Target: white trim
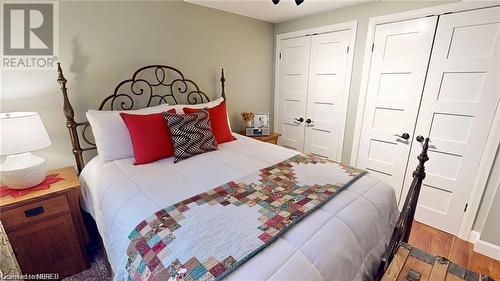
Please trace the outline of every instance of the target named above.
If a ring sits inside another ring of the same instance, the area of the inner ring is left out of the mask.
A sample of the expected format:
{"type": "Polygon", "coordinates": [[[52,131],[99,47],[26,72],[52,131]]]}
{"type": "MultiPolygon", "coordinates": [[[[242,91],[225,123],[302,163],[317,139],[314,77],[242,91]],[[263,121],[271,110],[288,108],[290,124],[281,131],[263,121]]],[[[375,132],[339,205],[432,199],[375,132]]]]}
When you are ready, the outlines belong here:
{"type": "MultiPolygon", "coordinates": [[[[274,81],[273,108],[273,130],[278,133],[282,133],[281,132],[280,126],[278,126],[279,122],[278,117],[279,119],[278,110],[279,110],[278,105],[279,97],[278,92],[279,94],[279,82],[278,84],[279,76],[279,66],[280,60],[279,56],[280,44],[280,38],[277,34],[275,40],[275,53],[274,74],[274,78],[273,76],[274,81]]],[[[278,141],[279,143],[279,139],[278,137],[278,141]]]]}
{"type": "Polygon", "coordinates": [[[346,93],[344,101],[342,105],[343,121],[340,130],[338,151],[340,151],[338,158],[336,161],[341,161],[345,138],[345,133],[347,118],[347,113],[351,87],[353,61],[355,49],[357,29],[357,21],[355,20],[332,25],[318,27],[285,33],[276,34],[275,45],[275,62],[274,85],[274,100],[273,115],[274,119],[273,123],[273,127],[276,132],[281,133],[279,123],[278,105],[279,97],[279,64],[280,40],[294,38],[308,35],[316,33],[319,34],[347,30],[351,30],[351,36],[349,48],[348,61],[346,72],[348,84],[345,89],[346,93]]]}
{"type": "Polygon", "coordinates": [[[353,21],[351,24],[351,42],[349,46],[350,50],[348,56],[348,65],[346,71],[347,75],[346,80],[348,84],[347,85],[345,90],[347,94],[344,96],[343,111],[343,120],[339,136],[340,141],[340,145],[338,148],[338,154],[337,152],[338,157],[337,162],[342,162],[343,155],[343,151],[345,139],[345,133],[347,120],[347,116],[348,106],[351,88],[352,78],[352,72],[354,60],[354,55],[356,43],[357,29],[357,21],[353,21]]]}
{"type": "Polygon", "coordinates": [[[350,165],[356,168],[358,155],[361,136],[362,120],[363,120],[365,104],[369,73],[371,65],[371,59],[372,55],[371,46],[374,40],[375,27],[374,18],[370,18],[367,32],[367,36],[365,46],[365,52],[363,60],[363,64],[361,81],[359,94],[358,101],[357,112],[355,121],[355,129],[353,139],[350,165]]]}
{"type": "Polygon", "coordinates": [[[357,25],[357,20],[348,21],[336,24],[317,27],[301,30],[283,33],[276,34],[276,38],[280,40],[284,39],[288,39],[298,37],[300,37],[316,33],[318,34],[325,33],[347,30],[352,29],[355,33],[357,25]]]}
{"type": "MultiPolygon", "coordinates": [[[[425,17],[425,16],[442,14],[446,12],[459,12],[469,10],[484,8],[500,5],[500,1],[482,2],[469,1],[467,2],[460,2],[442,5],[421,9],[394,14],[375,17],[370,18],[368,27],[361,81],[355,128],[352,147],[350,163],[351,166],[357,166],[357,163],[365,105],[371,60],[372,55],[371,46],[374,40],[375,27],[380,24],[425,17]]],[[[491,170],[497,148],[500,141],[500,105],[499,103],[494,119],[482,156],[468,202],[468,209],[463,218],[457,236],[462,239],[467,239],[471,231],[476,216],[489,174],[491,170]]]]}
{"type": "Polygon", "coordinates": [[[474,247],[473,251],[484,255],[494,259],[496,260],[500,260],[500,246],[495,245],[491,243],[482,240],[478,240],[474,245],[474,247]]]}
{"type": "Polygon", "coordinates": [[[475,244],[478,240],[479,242],[480,236],[481,233],[477,231],[471,231],[468,238],[468,242],[473,243],[471,244],[475,244]]]}

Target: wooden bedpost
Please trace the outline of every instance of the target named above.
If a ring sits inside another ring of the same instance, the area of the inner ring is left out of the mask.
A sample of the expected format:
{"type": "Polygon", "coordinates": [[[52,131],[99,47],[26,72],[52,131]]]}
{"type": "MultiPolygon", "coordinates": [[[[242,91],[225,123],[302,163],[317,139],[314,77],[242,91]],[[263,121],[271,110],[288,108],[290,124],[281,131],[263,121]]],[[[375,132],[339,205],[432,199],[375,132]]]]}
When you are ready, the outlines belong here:
{"type": "Polygon", "coordinates": [[[387,247],[378,270],[375,280],[380,280],[389,265],[401,242],[408,242],[414,217],[421,188],[422,182],[426,176],[424,163],[429,160],[428,153],[429,143],[430,139],[421,136],[417,136],[416,139],[418,142],[423,143],[421,154],[416,158],[420,161],[413,174],[413,180],[411,184],[401,212],[392,234],[388,247],[387,247]]]}
{"type": "Polygon", "coordinates": [[[84,166],[84,161],[80,144],[77,131],[78,124],[74,121],[74,111],[72,106],[68,98],[66,85],[67,81],[63,74],[62,67],[61,69],[60,63],[57,63],[58,69],[58,77],[57,81],[60,85],[64,101],[63,108],[64,115],[66,118],[66,127],[68,128],[73,149],[72,149],[75,159],[77,166],[78,173],[80,173],[84,166]]]}
{"type": "Polygon", "coordinates": [[[223,67],[221,71],[221,75],[220,82],[221,80],[222,91],[221,95],[224,99],[225,100],[226,100],[225,91],[225,80],[224,73],[224,69],[223,67]]]}

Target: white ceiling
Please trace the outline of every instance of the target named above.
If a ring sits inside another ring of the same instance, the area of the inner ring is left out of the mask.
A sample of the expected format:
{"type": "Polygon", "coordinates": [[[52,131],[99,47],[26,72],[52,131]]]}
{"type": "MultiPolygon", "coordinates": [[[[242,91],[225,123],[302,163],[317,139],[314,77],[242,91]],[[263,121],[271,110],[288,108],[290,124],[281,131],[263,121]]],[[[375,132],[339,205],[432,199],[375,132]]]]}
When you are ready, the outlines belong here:
{"type": "Polygon", "coordinates": [[[273,23],[277,23],[302,17],[334,9],[374,1],[372,0],[352,0],[348,1],[338,0],[304,0],[304,2],[298,6],[296,5],[294,0],[280,0],[279,4],[274,5],[271,0],[183,0],[186,2],[221,10],[273,23]]]}

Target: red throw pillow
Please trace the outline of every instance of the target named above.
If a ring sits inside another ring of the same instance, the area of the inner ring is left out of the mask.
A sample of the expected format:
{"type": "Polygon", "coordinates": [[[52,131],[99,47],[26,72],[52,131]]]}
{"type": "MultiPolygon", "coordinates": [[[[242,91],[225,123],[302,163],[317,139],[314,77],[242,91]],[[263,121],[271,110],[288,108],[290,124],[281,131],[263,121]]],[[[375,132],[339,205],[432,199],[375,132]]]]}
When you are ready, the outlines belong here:
{"type": "MultiPolygon", "coordinates": [[[[226,107],[225,104],[225,100],[218,105],[214,107],[208,108],[210,123],[211,121],[211,127],[217,143],[218,144],[235,140],[232,134],[228,124],[226,107]]],[[[182,109],[186,113],[194,113],[199,111],[202,109],[195,109],[186,107],[182,109]]]]}
{"type": "MultiPolygon", "coordinates": [[[[145,115],[123,113],[119,113],[123,120],[129,131],[133,148],[135,161],[134,165],[146,164],[152,162],[165,158],[173,156],[174,154],[170,131],[162,113],[149,114],[145,115]]],[[[175,113],[175,109],[170,109],[168,113],[175,113]]]]}

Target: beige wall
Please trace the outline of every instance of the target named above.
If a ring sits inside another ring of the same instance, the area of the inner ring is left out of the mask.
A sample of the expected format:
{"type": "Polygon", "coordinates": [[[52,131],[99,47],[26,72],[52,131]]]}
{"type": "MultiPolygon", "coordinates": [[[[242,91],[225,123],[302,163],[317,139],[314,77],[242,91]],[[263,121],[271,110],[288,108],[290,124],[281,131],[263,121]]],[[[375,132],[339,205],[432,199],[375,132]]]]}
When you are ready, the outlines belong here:
{"type": "Polygon", "coordinates": [[[352,71],[350,96],[349,97],[346,125],[342,158],[343,163],[350,163],[351,152],[354,133],[361,77],[368,25],[368,21],[370,17],[378,16],[443,4],[454,1],[380,1],[377,2],[352,6],[319,14],[299,19],[276,24],[274,30],[275,34],[283,33],[311,28],[319,26],[330,25],[355,20],[357,21],[357,26],[356,45],[354,51],[353,67],[352,71]]]}
{"type": "MultiPolygon", "coordinates": [[[[65,1],[59,3],[59,33],[60,59],[68,79],[69,96],[80,118],[88,108],[96,108],[104,97],[110,94],[118,82],[127,79],[138,67],[149,64],[166,64],[176,67],[193,80],[211,97],[218,97],[220,93],[218,80],[221,66],[226,70],[228,104],[233,129],[239,129],[242,124],[238,113],[244,111],[270,112],[272,108],[273,24],[178,1],[125,2],[65,1]]],[[[56,79],[56,71],[3,71],[1,77],[1,112],[16,111],[36,111],[41,114],[53,143],[49,148],[42,150],[38,154],[47,158],[50,168],[74,164],[62,109],[62,100],[56,79]]]]}
{"type": "Polygon", "coordinates": [[[497,188],[495,197],[487,218],[484,229],[481,233],[480,239],[495,245],[500,245],[500,190],[497,188]]]}
{"type": "Polygon", "coordinates": [[[490,174],[477,216],[474,225],[474,230],[479,231],[481,234],[480,239],[487,242],[500,246],[500,190],[499,186],[500,180],[500,153],[497,148],[497,152],[494,164],[490,174]]]}

